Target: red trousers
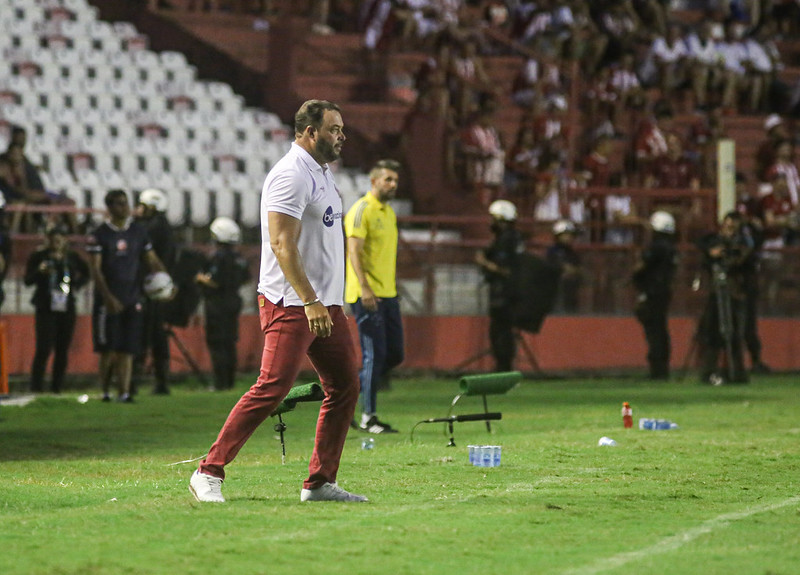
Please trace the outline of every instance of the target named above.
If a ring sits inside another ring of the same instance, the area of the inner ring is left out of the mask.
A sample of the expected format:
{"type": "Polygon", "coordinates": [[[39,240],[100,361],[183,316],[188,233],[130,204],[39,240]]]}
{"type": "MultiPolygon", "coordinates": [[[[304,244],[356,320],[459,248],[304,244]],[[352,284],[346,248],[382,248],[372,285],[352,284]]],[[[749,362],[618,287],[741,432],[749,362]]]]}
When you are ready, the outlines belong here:
{"type": "Polygon", "coordinates": [[[199,467],[200,472],[224,479],[224,467],[234,459],[244,444],[264,420],[270,416],[294,385],[300,370],[304,356],[307,355],[319,376],[325,397],[321,406],[317,423],[314,449],[309,464],[309,477],[304,481],[303,488],[314,489],[327,482],[335,482],[344,444],[359,396],[359,387],[357,357],[345,314],[340,306],[328,307],[333,323],[332,334],[326,338],[318,338],[311,333],[303,307],[273,304],[259,294],[259,311],[261,328],[265,335],[260,374],[255,384],[244,394],[233,408],[208,454],[199,467]]]}

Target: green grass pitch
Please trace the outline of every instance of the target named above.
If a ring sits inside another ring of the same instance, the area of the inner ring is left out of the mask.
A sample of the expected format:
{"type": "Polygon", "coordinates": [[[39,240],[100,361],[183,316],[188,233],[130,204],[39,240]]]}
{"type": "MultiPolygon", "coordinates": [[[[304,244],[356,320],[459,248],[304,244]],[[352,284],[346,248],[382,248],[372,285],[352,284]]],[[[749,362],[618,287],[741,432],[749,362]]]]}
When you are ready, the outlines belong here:
{"type": "MultiPolygon", "coordinates": [[[[397,379],[379,398],[380,416],[402,432],[375,436],[375,449],[361,450],[362,432],[350,431],[338,479],[344,488],[369,496],[369,504],[300,503],[299,495],[312,445],[318,403],[302,403],[285,415],[287,459],[283,465],[273,418],[266,421],[230,466],[223,488],[227,504],[197,504],[186,487],[195,464],[169,464],[205,454],[233,404],[251,380],[243,377],[236,392],[208,393],[189,382],[175,387],[169,398],[141,393],[134,405],[76,401],[78,394],[40,398],[25,407],[0,405],[0,573],[6,575],[291,574],[527,574],[794,575],[800,571],[800,382],[794,376],[763,376],[744,386],[711,387],[677,382],[657,384],[628,379],[526,380],[506,395],[488,397],[489,409],[504,414],[489,434],[481,421],[454,424],[456,447],[449,447],[445,424],[422,424],[411,430],[422,419],[445,416],[458,387],[455,379],[397,379]],[[623,430],[620,408],[623,400],[632,403],[635,423],[641,417],[667,418],[680,424],[678,431],[623,430]],[[472,467],[467,460],[467,444],[501,444],[502,464],[496,468],[472,467]],[[617,447],[597,446],[602,435],[617,440],[617,447]]],[[[482,411],[481,399],[467,396],[457,403],[456,414],[482,411]]]]}

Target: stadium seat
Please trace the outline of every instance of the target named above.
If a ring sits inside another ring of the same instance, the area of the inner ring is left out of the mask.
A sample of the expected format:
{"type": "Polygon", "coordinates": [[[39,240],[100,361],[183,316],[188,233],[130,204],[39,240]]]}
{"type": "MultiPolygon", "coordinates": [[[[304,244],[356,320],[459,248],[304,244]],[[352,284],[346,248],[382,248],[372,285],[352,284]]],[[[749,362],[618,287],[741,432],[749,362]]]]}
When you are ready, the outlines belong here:
{"type": "Polygon", "coordinates": [[[166,213],[167,219],[172,226],[179,226],[185,223],[186,212],[185,195],[183,191],[171,188],[166,190],[165,190],[168,200],[168,204],[166,213]]]}
{"type": "Polygon", "coordinates": [[[210,202],[209,193],[206,189],[200,188],[196,188],[188,190],[190,203],[189,220],[192,225],[199,226],[203,226],[208,225],[210,218],[210,202]]]}
{"type": "Polygon", "coordinates": [[[249,192],[244,192],[240,194],[241,210],[241,220],[243,224],[249,227],[259,226],[260,220],[260,189],[249,192]]]}

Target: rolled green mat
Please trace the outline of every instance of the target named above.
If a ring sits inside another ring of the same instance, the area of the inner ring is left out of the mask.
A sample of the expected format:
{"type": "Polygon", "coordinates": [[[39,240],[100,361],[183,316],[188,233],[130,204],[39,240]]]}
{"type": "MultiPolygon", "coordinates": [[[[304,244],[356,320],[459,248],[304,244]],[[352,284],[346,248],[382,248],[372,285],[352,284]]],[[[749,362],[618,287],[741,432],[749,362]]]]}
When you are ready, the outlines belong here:
{"type": "Polygon", "coordinates": [[[320,384],[316,382],[305,384],[293,387],[281,403],[271,415],[274,416],[293,410],[298,402],[303,402],[320,401],[324,399],[325,395],[323,390],[320,384]]]}
{"type": "Polygon", "coordinates": [[[505,393],[521,381],[522,377],[522,373],[518,371],[512,371],[508,372],[499,372],[487,374],[465,376],[460,379],[460,390],[462,395],[482,395],[501,394],[505,393]]]}

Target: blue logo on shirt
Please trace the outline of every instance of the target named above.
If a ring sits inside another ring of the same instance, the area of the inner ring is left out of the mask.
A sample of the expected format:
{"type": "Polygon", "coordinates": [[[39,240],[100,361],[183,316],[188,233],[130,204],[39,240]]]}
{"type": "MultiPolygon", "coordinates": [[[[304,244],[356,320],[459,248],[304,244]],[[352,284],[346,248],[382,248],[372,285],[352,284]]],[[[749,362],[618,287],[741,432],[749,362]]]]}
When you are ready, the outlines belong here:
{"type": "Polygon", "coordinates": [[[334,214],[332,206],[329,206],[324,213],[323,218],[323,222],[326,227],[332,227],[337,219],[339,219],[343,216],[341,212],[335,213],[334,214]]]}

